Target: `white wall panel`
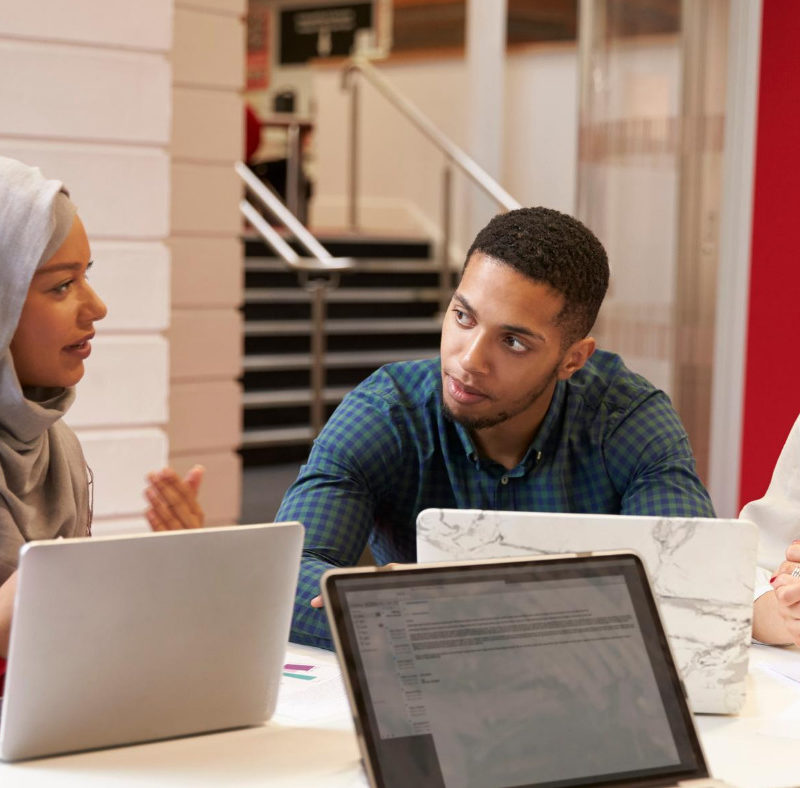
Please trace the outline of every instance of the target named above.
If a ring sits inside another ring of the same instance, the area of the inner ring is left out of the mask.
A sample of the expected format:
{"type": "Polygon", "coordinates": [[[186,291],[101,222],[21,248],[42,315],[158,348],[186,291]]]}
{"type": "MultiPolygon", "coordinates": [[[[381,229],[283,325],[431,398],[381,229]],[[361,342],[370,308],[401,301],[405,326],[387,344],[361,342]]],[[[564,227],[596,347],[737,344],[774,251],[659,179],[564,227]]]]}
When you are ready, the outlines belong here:
{"type": "Polygon", "coordinates": [[[244,21],[238,17],[229,17],[207,12],[193,8],[177,7],[175,11],[175,33],[173,51],[174,84],[184,86],[189,85],[222,88],[241,89],[244,81],[244,21]]]}
{"type": "Polygon", "coordinates": [[[105,47],[123,46],[137,49],[169,51],[172,39],[172,0],[101,0],[23,0],[3,0],[0,10],[0,35],[20,36],[40,40],[53,40],[89,43],[105,47]]]}
{"type": "Polygon", "coordinates": [[[98,336],[92,341],[92,353],[85,363],[86,375],[79,386],[76,400],[65,418],[73,428],[160,424],[166,422],[169,385],[168,378],[168,346],[163,337],[153,335],[133,336],[98,336]]]}
{"type": "Polygon", "coordinates": [[[165,243],[149,242],[95,241],[90,237],[92,256],[94,263],[89,275],[92,286],[106,303],[108,310],[107,316],[98,326],[103,334],[115,331],[163,331],[168,326],[170,307],[170,252],[165,243]]]}
{"type": "Polygon", "coordinates": [[[168,435],[171,454],[209,451],[230,450],[232,437],[241,433],[242,413],[242,398],[240,385],[233,379],[218,381],[195,381],[184,383],[173,382],[170,392],[169,408],[170,416],[168,435]]]}
{"type": "Polygon", "coordinates": [[[173,309],[171,326],[168,333],[171,350],[171,378],[173,382],[219,378],[237,378],[241,372],[242,344],[242,320],[240,312],[230,309],[173,309]]]}
{"type": "Polygon", "coordinates": [[[107,518],[94,516],[92,526],[92,532],[94,536],[108,536],[128,534],[145,533],[150,532],[149,524],[143,516],[126,518],[125,517],[115,518],[107,518]]]}
{"type": "Polygon", "coordinates": [[[186,87],[176,87],[173,94],[174,114],[171,149],[174,158],[227,162],[244,158],[243,113],[241,97],[237,93],[186,87]]]}
{"type": "Polygon", "coordinates": [[[187,436],[174,460],[183,472],[198,460],[208,467],[208,479],[201,494],[210,524],[236,521],[240,504],[239,415],[236,377],[240,374],[241,224],[236,207],[241,192],[231,167],[242,151],[242,110],[240,92],[244,77],[244,0],[194,0],[182,4],[173,59],[174,0],[29,0],[17,3],[0,0],[0,154],[17,157],[66,182],[89,232],[96,266],[91,281],[109,306],[109,317],[101,322],[77,401],[67,417],[78,433],[95,476],[95,533],[144,531],[146,473],[167,464],[168,438],[165,429],[170,389],[168,340],[159,334],[170,322],[171,251],[167,245],[172,207],[170,154],[181,160],[175,206],[179,267],[174,278],[183,291],[175,303],[213,308],[179,317],[174,350],[199,393],[196,397],[178,381],[174,407],[187,417],[177,425],[186,437],[193,429],[204,444],[222,442],[222,448],[197,454],[187,436]],[[218,404],[208,424],[193,422],[197,404],[218,404]],[[183,86],[177,98],[174,147],[170,150],[173,129],[172,80],[183,86]]]}
{"type": "Polygon", "coordinates": [[[0,74],[15,75],[13,79],[0,79],[0,106],[15,108],[0,114],[0,134],[110,141],[126,141],[167,144],[170,127],[170,63],[163,55],[112,51],[104,49],[59,45],[44,47],[35,42],[0,40],[0,74]],[[43,107],[47,108],[48,122],[43,122],[43,107]]]}
{"type": "MultiPolygon", "coordinates": [[[[508,53],[506,68],[506,93],[514,99],[504,103],[504,159],[500,184],[523,204],[538,204],[573,212],[577,150],[577,54],[573,44],[508,53]]],[[[430,141],[367,83],[361,90],[361,125],[359,181],[362,229],[379,232],[398,228],[439,235],[441,225],[443,156],[430,141]]],[[[317,108],[314,140],[315,156],[315,194],[311,208],[314,225],[342,224],[346,216],[348,167],[349,95],[341,90],[341,69],[322,63],[312,68],[313,91],[317,108]]],[[[380,64],[380,70],[393,86],[416,105],[447,136],[470,155],[467,70],[463,56],[380,64]]],[[[456,169],[453,181],[453,251],[458,263],[472,239],[472,231],[465,225],[462,207],[468,191],[476,189],[456,169]]]]}
{"type": "Polygon", "coordinates": [[[133,429],[77,431],[88,464],[94,475],[94,514],[99,517],[131,516],[143,513],[146,507],[143,492],[147,484],[146,477],[148,472],[159,469],[166,464],[167,452],[167,440],[163,431],[155,428],[145,429],[133,429]]]}
{"type": "Polygon", "coordinates": [[[513,98],[505,104],[505,120],[503,184],[514,197],[526,206],[543,205],[571,214],[575,212],[576,169],[578,138],[577,100],[578,80],[577,54],[575,46],[566,46],[538,51],[522,51],[507,57],[506,76],[506,94],[513,98]]]}
{"type": "MultiPolygon", "coordinates": [[[[359,198],[364,210],[359,218],[376,223],[364,226],[375,232],[386,232],[395,227],[377,223],[402,215],[406,204],[417,206],[419,211],[409,210],[402,229],[435,236],[440,232],[443,154],[396,109],[370,86],[363,84],[360,96],[362,130],[379,129],[381,133],[362,133],[360,141],[359,198]],[[421,227],[408,224],[420,218],[424,223],[421,227]],[[377,211],[372,206],[384,205],[385,210],[377,211]]],[[[468,149],[467,131],[469,127],[467,74],[463,58],[444,58],[419,62],[385,64],[380,70],[395,87],[412,101],[457,145],[468,149]]],[[[322,66],[312,69],[314,95],[318,110],[314,135],[316,180],[314,202],[326,208],[326,214],[314,215],[314,223],[323,222],[335,204],[334,197],[346,197],[348,173],[347,141],[350,127],[348,94],[341,90],[341,70],[322,66]]],[[[456,169],[453,181],[453,237],[462,240],[464,180],[456,169]]]]}
{"type": "Polygon", "coordinates": [[[197,461],[208,468],[200,497],[210,525],[234,523],[240,515],[241,463],[235,451],[241,440],[240,390],[236,379],[241,372],[242,322],[238,307],[242,299],[242,248],[239,239],[243,224],[237,208],[243,191],[232,166],[243,154],[243,132],[244,28],[245,0],[177,0],[173,57],[174,100],[172,154],[171,248],[173,252],[172,321],[168,335],[171,349],[170,458],[176,469],[184,471],[197,461]]]}
{"type": "Polygon", "coordinates": [[[68,186],[89,234],[95,238],[138,238],[161,239],[167,235],[169,224],[169,158],[165,151],[157,148],[69,143],[35,142],[0,138],[0,153],[40,167],[46,176],[62,180],[68,186]]]}
{"type": "Polygon", "coordinates": [[[231,236],[238,234],[243,226],[238,206],[242,193],[242,187],[231,162],[227,165],[172,162],[172,186],[174,193],[172,204],[172,233],[217,234],[231,236]]]}
{"type": "Polygon", "coordinates": [[[246,0],[177,0],[176,7],[199,8],[224,14],[239,16],[246,14],[247,10],[247,4],[246,0]]]}
{"type": "Polygon", "coordinates": [[[237,306],[242,302],[243,292],[242,243],[236,238],[185,237],[171,237],[169,244],[172,254],[172,304],[177,307],[196,306],[237,306]]]}

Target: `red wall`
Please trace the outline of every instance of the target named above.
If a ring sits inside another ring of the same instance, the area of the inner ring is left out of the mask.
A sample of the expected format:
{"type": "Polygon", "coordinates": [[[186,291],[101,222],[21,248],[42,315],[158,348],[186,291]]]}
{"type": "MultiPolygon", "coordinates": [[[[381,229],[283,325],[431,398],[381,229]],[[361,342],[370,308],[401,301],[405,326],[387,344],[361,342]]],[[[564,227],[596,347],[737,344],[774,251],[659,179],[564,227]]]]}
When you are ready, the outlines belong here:
{"type": "Polygon", "coordinates": [[[746,355],[740,496],[742,503],[762,496],[769,482],[773,466],[791,426],[800,410],[800,4],[795,0],[763,0],[763,18],[755,164],[749,311],[746,355]]]}

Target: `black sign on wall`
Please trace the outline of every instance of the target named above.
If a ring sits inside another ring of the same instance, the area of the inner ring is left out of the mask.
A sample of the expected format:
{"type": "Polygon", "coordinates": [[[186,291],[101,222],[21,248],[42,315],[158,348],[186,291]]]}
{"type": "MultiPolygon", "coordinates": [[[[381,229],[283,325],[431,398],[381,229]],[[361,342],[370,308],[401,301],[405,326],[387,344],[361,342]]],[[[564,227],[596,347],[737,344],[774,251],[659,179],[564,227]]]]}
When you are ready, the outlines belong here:
{"type": "Polygon", "coordinates": [[[284,9],[280,11],[279,63],[283,65],[304,63],[315,57],[346,56],[351,53],[357,29],[372,28],[372,2],[355,2],[336,5],[326,5],[284,9]]]}

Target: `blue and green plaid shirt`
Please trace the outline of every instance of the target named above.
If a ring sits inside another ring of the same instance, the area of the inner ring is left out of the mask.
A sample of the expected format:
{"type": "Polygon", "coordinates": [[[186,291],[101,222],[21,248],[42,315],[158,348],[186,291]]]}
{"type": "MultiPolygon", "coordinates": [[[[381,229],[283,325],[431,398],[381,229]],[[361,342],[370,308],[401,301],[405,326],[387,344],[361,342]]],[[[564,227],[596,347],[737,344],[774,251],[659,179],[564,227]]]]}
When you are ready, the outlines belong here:
{"type": "Polygon", "coordinates": [[[276,519],[302,521],[306,534],[291,634],[292,641],[332,648],[324,610],[309,607],[310,599],[319,593],[320,576],[326,569],[356,564],[368,541],[377,563],[416,561],[415,517],[426,507],[677,516],[714,516],[711,500],[695,472],[695,464],[686,433],[667,396],[627,368],[617,355],[597,350],[585,366],[566,381],[559,381],[545,419],[522,461],[512,471],[479,456],[467,429],[443,417],[439,359],[390,364],[376,371],[345,397],[314,443],[309,459],[284,497],[276,519]]]}

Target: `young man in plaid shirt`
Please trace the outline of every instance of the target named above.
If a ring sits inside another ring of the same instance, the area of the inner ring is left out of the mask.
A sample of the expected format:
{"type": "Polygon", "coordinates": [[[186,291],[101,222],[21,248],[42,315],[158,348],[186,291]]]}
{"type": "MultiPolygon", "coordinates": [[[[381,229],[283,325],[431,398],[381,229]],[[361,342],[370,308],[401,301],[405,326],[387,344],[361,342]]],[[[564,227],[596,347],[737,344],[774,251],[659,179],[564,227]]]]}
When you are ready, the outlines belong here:
{"type": "Polygon", "coordinates": [[[607,255],[597,238],[577,220],[553,210],[532,207],[498,215],[479,233],[468,252],[462,276],[443,321],[440,358],[391,364],[376,371],[345,398],[314,443],[309,459],[283,500],[276,519],[302,521],[306,535],[291,638],[296,642],[332,648],[319,596],[319,576],[329,567],[354,565],[368,542],[377,563],[415,562],[415,516],[428,507],[678,516],[714,516],[711,500],[698,477],[687,436],[666,395],[626,367],[618,355],[598,350],[590,333],[609,282],[607,255]]]}

